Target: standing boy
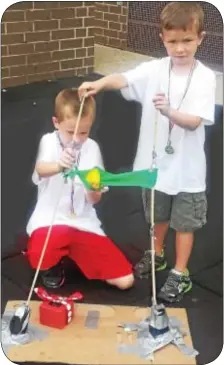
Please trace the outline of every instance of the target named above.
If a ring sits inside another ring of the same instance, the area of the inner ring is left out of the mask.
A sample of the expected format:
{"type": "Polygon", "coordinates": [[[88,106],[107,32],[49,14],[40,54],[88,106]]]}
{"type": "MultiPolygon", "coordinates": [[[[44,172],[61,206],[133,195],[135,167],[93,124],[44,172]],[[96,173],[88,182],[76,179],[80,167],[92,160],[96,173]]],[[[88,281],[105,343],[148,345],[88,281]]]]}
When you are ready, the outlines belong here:
{"type": "MultiPolygon", "coordinates": [[[[121,74],[113,74],[94,82],[84,82],[79,89],[80,96],[85,91],[92,96],[101,90],[112,89],[121,89],[123,95],[126,99],[139,101],[142,105],[142,117],[137,152],[134,163],[134,169],[138,170],[151,167],[154,142],[156,142],[157,165],[159,170],[157,183],[155,187],[156,191],[155,202],[155,235],[156,269],[160,270],[166,268],[166,262],[163,249],[165,237],[169,226],[176,231],[176,258],[175,265],[157,296],[168,302],[179,301],[187,291],[191,289],[192,285],[187,268],[189,258],[193,248],[194,232],[206,223],[207,204],[206,197],[206,164],[204,148],[205,134],[205,125],[210,125],[214,123],[215,90],[215,73],[195,58],[196,51],[201,44],[205,35],[203,28],[204,14],[202,9],[198,3],[190,2],[171,2],[163,10],[160,17],[161,23],[161,30],[160,37],[167,51],[168,57],[143,63],[134,69],[121,74]],[[158,111],[156,141],[154,141],[155,113],[155,107],[158,111]]],[[[137,269],[141,271],[145,256],[139,264],[137,269]]]]}

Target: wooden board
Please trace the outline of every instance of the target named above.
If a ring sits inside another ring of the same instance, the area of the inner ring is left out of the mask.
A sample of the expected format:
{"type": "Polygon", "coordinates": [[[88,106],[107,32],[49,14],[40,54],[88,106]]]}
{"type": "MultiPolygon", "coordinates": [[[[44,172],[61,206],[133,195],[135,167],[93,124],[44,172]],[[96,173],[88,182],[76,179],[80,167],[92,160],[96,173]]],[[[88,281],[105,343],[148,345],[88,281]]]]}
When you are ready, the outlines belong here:
{"type": "MultiPolygon", "coordinates": [[[[147,317],[150,313],[150,309],[128,306],[116,306],[84,304],[75,304],[75,315],[71,323],[63,330],[54,329],[44,326],[39,323],[39,308],[40,302],[32,301],[31,306],[32,311],[30,323],[45,330],[49,331],[49,335],[44,341],[36,341],[26,345],[11,347],[8,352],[8,359],[14,362],[58,362],[68,364],[114,364],[130,364],[130,365],[151,363],[149,360],[144,360],[133,354],[120,354],[117,349],[119,343],[128,344],[135,343],[135,334],[128,334],[118,327],[119,322],[138,322],[147,317]],[[86,318],[90,310],[95,310],[100,312],[100,316],[97,329],[90,329],[85,326],[86,318]]],[[[169,345],[155,353],[155,357],[154,364],[173,364],[196,364],[195,359],[188,357],[183,354],[173,345],[169,345]]],[[[185,309],[173,308],[167,308],[168,315],[177,317],[182,323],[184,328],[189,332],[188,320],[185,309]]],[[[6,311],[21,303],[16,301],[7,303],[6,311]]],[[[189,334],[185,339],[186,344],[193,345],[189,334]]]]}

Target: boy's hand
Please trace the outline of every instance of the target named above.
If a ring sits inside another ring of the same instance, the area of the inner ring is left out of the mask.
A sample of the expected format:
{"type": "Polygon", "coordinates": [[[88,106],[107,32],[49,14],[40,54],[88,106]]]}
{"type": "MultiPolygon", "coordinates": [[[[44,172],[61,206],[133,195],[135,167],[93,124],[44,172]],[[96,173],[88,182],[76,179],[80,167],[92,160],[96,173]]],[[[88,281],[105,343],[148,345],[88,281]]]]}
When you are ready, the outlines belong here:
{"type": "Polygon", "coordinates": [[[87,190],[86,193],[86,197],[89,203],[94,204],[98,203],[100,201],[102,194],[107,192],[109,189],[108,187],[104,187],[99,191],[87,190]]]}
{"type": "Polygon", "coordinates": [[[74,164],[76,159],[75,158],[75,154],[73,150],[74,149],[69,148],[65,148],[62,153],[58,162],[60,167],[61,167],[61,170],[66,169],[71,169],[73,165],[74,164]]]}
{"type": "Polygon", "coordinates": [[[164,93],[157,93],[153,99],[153,102],[155,106],[155,108],[161,112],[161,114],[169,118],[170,105],[169,102],[164,93]]]}
{"type": "Polygon", "coordinates": [[[78,89],[78,92],[80,99],[85,95],[85,97],[87,97],[95,95],[102,89],[101,85],[99,81],[95,81],[93,82],[85,82],[80,85],[78,89]]]}

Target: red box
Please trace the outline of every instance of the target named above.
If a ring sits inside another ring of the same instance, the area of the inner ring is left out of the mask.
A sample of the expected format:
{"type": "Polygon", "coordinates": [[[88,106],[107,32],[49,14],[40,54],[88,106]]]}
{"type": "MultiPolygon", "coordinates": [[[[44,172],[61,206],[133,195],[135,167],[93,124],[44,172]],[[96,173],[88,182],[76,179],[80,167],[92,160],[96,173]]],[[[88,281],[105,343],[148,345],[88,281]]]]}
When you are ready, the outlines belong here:
{"type": "Polygon", "coordinates": [[[74,312],[74,303],[72,300],[68,300],[70,301],[67,301],[67,306],[63,304],[59,303],[48,302],[44,302],[40,305],[39,310],[40,323],[47,326],[55,328],[62,329],[70,322],[67,318],[73,318],[74,312]]]}

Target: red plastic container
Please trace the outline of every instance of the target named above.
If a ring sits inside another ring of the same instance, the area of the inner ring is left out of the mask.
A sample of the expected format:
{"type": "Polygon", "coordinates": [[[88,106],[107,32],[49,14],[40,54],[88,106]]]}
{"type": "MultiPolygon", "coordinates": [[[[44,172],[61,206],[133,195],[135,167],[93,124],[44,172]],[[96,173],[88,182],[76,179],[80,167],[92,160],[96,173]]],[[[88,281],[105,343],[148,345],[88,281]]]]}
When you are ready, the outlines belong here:
{"type": "Polygon", "coordinates": [[[71,321],[67,319],[69,318],[73,319],[74,313],[74,303],[71,299],[71,301],[67,301],[67,305],[62,304],[60,303],[44,302],[40,305],[39,309],[39,313],[40,323],[46,326],[55,328],[60,329],[62,329],[71,321]]]}

